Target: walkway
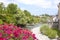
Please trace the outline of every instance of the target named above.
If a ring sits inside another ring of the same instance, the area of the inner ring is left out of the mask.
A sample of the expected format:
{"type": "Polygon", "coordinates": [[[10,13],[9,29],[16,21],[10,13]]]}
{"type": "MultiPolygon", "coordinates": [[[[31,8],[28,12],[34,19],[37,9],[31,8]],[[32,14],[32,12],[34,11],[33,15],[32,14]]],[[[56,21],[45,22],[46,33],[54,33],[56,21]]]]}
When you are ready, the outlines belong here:
{"type": "Polygon", "coordinates": [[[46,36],[41,34],[39,30],[40,30],[40,27],[36,27],[30,30],[35,34],[38,39],[39,40],[51,40],[46,36]]]}
{"type": "MultiPolygon", "coordinates": [[[[46,36],[41,34],[40,32],[40,28],[42,24],[36,24],[38,25],[31,26],[27,26],[27,28],[31,30],[36,36],[38,40],[51,40],[46,36]]],[[[52,39],[55,40],[57,39],[52,39]]]]}

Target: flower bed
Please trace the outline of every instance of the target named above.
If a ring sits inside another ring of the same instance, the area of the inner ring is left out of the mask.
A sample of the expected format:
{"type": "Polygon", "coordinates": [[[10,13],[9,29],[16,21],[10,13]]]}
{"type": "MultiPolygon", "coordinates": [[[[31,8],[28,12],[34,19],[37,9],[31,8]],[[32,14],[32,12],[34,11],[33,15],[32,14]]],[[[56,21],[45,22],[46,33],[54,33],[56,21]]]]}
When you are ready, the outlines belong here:
{"type": "Polygon", "coordinates": [[[11,24],[3,24],[5,25],[0,25],[0,40],[36,40],[38,39],[34,36],[36,35],[34,34],[30,31],[29,30],[18,27],[11,24]]]}

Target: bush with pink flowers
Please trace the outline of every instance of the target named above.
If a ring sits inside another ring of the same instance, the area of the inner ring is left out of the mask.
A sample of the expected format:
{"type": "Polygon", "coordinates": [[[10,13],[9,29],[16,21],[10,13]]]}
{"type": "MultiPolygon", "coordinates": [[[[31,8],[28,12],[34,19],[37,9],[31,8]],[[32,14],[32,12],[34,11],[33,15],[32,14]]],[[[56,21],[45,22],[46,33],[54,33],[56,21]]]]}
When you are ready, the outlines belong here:
{"type": "Polygon", "coordinates": [[[36,40],[38,39],[34,36],[36,35],[34,34],[30,31],[29,30],[18,27],[11,24],[3,24],[5,25],[0,25],[0,40],[36,40]]]}

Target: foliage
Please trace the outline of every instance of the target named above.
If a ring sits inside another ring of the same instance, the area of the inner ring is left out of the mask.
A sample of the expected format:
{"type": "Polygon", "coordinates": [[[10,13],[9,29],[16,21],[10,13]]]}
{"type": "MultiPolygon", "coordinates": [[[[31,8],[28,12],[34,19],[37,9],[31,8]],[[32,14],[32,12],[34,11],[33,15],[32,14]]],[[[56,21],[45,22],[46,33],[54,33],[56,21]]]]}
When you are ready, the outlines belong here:
{"type": "Polygon", "coordinates": [[[17,10],[17,5],[12,3],[8,5],[7,8],[7,12],[11,14],[16,14],[17,10]]]}
{"type": "Polygon", "coordinates": [[[47,36],[52,39],[55,38],[56,38],[57,34],[58,33],[54,30],[50,29],[50,30],[46,32],[48,33],[47,36]]]}
{"type": "Polygon", "coordinates": [[[49,30],[49,28],[47,24],[45,24],[41,26],[40,30],[43,34],[46,33],[47,30],[49,30]]]}
{"type": "Polygon", "coordinates": [[[11,3],[9,4],[5,7],[3,3],[0,3],[0,18],[3,22],[4,24],[5,22],[9,24],[12,23],[16,24],[14,25],[20,24],[24,24],[22,25],[26,24],[24,25],[29,24],[35,23],[33,24],[39,23],[40,19],[41,18],[37,18],[36,16],[31,15],[31,13],[27,10],[22,11],[19,7],[18,9],[18,6],[15,4],[11,3]]]}
{"type": "Polygon", "coordinates": [[[35,34],[34,34],[28,30],[27,29],[23,29],[19,27],[15,26],[12,24],[3,24],[5,25],[0,25],[0,40],[37,40],[35,36],[35,34]]]}
{"type": "Polygon", "coordinates": [[[31,16],[30,12],[26,10],[24,10],[24,12],[27,17],[31,16]]]}
{"type": "Polygon", "coordinates": [[[57,32],[58,37],[60,37],[60,31],[58,29],[57,32]]]}
{"type": "Polygon", "coordinates": [[[22,18],[18,21],[16,22],[19,24],[26,24],[27,22],[28,21],[24,18],[22,18]]]}
{"type": "Polygon", "coordinates": [[[46,23],[47,21],[46,17],[41,17],[41,21],[42,23],[46,23]]]}
{"type": "Polygon", "coordinates": [[[50,39],[56,38],[57,34],[58,33],[54,30],[50,28],[49,27],[49,26],[45,24],[46,25],[43,25],[40,29],[40,30],[42,33],[42,34],[46,35],[50,38],[52,38],[50,39]]]}
{"type": "Polygon", "coordinates": [[[0,18],[0,24],[3,24],[3,22],[0,18]]]}
{"type": "Polygon", "coordinates": [[[4,4],[2,3],[0,3],[0,14],[3,14],[4,10],[4,4]]]}
{"type": "Polygon", "coordinates": [[[42,14],[42,16],[49,16],[47,17],[51,16],[47,14],[42,14]]]}
{"type": "Polygon", "coordinates": [[[60,36],[60,30],[56,28],[52,28],[57,31],[57,34],[59,38],[60,36]]]}
{"type": "Polygon", "coordinates": [[[40,23],[40,17],[38,16],[34,16],[33,15],[32,20],[34,24],[36,23],[40,23]]]}
{"type": "Polygon", "coordinates": [[[45,14],[40,15],[43,17],[40,17],[40,21],[43,23],[49,22],[47,21],[52,18],[49,16],[51,15],[45,14]]]}

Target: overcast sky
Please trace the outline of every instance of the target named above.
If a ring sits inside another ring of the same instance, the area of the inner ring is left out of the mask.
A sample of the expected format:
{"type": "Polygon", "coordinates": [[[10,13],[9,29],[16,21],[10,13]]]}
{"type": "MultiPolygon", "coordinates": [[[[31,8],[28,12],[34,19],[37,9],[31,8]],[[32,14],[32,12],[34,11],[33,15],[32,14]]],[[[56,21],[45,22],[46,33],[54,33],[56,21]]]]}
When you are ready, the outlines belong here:
{"type": "Polygon", "coordinates": [[[60,0],[0,0],[0,2],[3,2],[7,7],[7,4],[11,3],[15,3],[19,6],[17,7],[21,7],[19,8],[23,10],[29,10],[27,11],[31,12],[32,15],[39,15],[47,13],[47,14],[52,15],[56,15],[58,13],[58,9],[57,5],[59,4],[60,0]]]}

